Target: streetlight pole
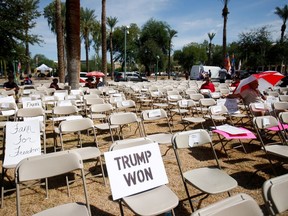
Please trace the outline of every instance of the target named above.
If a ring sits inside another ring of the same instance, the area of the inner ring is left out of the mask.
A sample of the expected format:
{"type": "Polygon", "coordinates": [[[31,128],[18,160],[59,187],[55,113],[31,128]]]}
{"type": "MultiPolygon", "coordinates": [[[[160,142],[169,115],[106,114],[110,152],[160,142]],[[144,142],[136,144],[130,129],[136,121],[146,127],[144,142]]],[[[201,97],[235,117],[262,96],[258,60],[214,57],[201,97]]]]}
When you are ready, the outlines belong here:
{"type": "Polygon", "coordinates": [[[129,30],[129,26],[125,26],[124,33],[124,79],[126,79],[126,51],[127,37],[127,33],[129,33],[128,28],[129,30]]]}
{"type": "Polygon", "coordinates": [[[157,81],[158,69],[158,62],[160,58],[157,54],[156,59],[156,66],[155,77],[155,81],[157,81]]]}

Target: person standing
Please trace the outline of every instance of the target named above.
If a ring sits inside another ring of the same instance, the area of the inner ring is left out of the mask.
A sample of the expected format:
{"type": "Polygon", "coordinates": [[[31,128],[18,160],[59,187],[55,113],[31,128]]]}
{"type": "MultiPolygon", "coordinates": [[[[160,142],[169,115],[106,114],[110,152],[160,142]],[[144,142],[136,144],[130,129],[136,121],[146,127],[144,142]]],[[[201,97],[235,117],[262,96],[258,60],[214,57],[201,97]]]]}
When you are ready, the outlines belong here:
{"type": "Polygon", "coordinates": [[[227,74],[228,74],[226,69],[223,67],[221,67],[223,68],[219,70],[219,75],[218,73],[219,78],[219,82],[221,83],[225,83],[226,77],[227,79],[227,74]]]}
{"type": "Polygon", "coordinates": [[[11,73],[8,77],[8,81],[3,84],[3,88],[7,91],[14,90],[16,97],[19,91],[19,88],[17,84],[16,84],[14,80],[14,77],[11,73]]]}

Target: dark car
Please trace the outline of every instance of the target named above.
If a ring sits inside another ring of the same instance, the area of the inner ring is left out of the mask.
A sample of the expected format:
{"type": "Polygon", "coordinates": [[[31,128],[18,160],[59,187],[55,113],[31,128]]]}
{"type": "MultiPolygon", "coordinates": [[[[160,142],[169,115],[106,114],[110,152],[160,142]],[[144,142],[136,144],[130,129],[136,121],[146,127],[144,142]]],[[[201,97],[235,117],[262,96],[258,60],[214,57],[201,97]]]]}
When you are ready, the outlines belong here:
{"type": "Polygon", "coordinates": [[[126,72],[126,76],[125,77],[125,72],[116,72],[114,76],[114,80],[117,82],[121,81],[125,81],[140,82],[147,81],[149,80],[145,77],[140,75],[139,73],[135,72],[126,72]]]}

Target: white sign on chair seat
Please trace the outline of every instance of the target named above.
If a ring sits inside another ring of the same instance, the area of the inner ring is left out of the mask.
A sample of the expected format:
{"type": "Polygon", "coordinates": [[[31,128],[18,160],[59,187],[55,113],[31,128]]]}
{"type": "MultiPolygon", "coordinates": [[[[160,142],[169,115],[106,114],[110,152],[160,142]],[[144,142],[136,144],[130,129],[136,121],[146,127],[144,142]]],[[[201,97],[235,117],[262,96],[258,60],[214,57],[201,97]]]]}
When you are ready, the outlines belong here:
{"type": "Polygon", "coordinates": [[[141,192],[162,185],[167,184],[168,180],[162,159],[158,143],[153,143],[107,152],[104,153],[108,174],[110,182],[113,199],[114,200],[127,196],[141,192]]]}
{"type": "Polygon", "coordinates": [[[6,139],[5,154],[3,166],[12,166],[17,164],[23,159],[28,157],[37,155],[41,155],[40,127],[38,120],[30,120],[32,121],[14,122],[6,122],[6,139]]]}

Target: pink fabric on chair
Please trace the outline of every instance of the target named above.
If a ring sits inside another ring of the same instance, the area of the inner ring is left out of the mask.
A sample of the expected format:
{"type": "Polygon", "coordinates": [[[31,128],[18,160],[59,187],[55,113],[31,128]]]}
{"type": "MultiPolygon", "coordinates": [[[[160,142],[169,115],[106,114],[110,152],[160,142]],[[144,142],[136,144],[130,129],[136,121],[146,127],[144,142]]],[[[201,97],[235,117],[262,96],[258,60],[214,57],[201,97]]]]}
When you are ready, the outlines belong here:
{"type": "Polygon", "coordinates": [[[242,134],[232,135],[226,132],[219,130],[215,129],[217,130],[213,130],[213,132],[217,133],[223,136],[227,139],[255,139],[256,137],[252,132],[245,128],[239,127],[242,129],[248,132],[246,134],[242,134]]]}
{"type": "Polygon", "coordinates": [[[278,131],[279,129],[279,128],[283,130],[283,128],[286,129],[288,129],[288,124],[284,124],[278,123],[278,127],[275,126],[275,127],[268,128],[268,130],[273,131],[278,131]]]}

